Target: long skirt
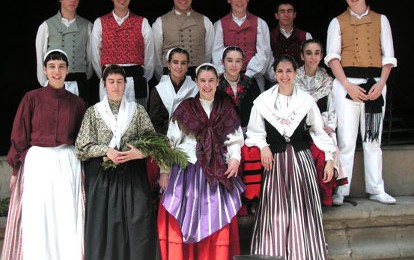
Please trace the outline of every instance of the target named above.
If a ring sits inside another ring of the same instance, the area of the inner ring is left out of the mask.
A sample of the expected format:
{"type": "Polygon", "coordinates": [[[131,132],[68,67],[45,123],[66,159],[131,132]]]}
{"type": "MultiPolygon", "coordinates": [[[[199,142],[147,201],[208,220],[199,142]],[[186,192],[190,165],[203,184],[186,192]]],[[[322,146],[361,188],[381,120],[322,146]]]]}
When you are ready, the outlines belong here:
{"type": "Polygon", "coordinates": [[[251,247],[251,253],[255,254],[284,257],[286,259],[311,259],[315,260],[322,259],[327,259],[327,253],[322,221],[322,213],[318,189],[316,171],[310,150],[303,150],[296,152],[292,146],[288,144],[285,152],[277,153],[274,156],[274,163],[271,171],[265,171],[263,175],[261,197],[255,218],[251,247]]]}
{"type": "Polygon", "coordinates": [[[86,186],[85,184],[86,198],[85,254],[85,260],[109,260],[120,259],[124,260],[155,259],[156,231],[155,220],[153,217],[153,205],[150,186],[148,180],[145,160],[133,160],[120,165],[114,170],[104,170],[101,166],[102,158],[95,158],[84,163],[86,186]]]}
{"type": "Polygon", "coordinates": [[[244,190],[244,185],[241,179],[238,177],[233,178],[234,187],[231,191],[227,190],[223,186],[219,184],[216,189],[211,188],[199,164],[191,164],[184,170],[180,169],[176,166],[173,167],[170,174],[168,186],[163,196],[158,216],[158,223],[160,246],[162,259],[231,259],[240,252],[238,237],[237,213],[241,206],[241,194],[244,190]]]}
{"type": "Polygon", "coordinates": [[[62,145],[58,147],[40,147],[34,146],[30,148],[26,156],[25,161],[18,174],[16,187],[12,192],[10,207],[3,250],[1,259],[35,259],[69,259],[83,259],[83,196],[81,166],[75,155],[75,150],[73,146],[62,145]]]}

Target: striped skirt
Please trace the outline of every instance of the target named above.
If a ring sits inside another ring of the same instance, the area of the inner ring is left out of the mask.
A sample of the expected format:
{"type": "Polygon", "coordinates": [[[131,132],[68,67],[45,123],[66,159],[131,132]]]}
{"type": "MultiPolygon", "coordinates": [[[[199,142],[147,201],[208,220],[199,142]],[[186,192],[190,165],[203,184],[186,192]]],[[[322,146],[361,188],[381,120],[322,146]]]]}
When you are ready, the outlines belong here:
{"type": "Polygon", "coordinates": [[[212,190],[202,170],[201,166],[197,163],[191,164],[184,170],[176,166],[173,167],[170,174],[169,183],[162,200],[162,204],[165,208],[177,221],[180,227],[183,237],[184,243],[195,243],[207,237],[231,223],[231,221],[241,207],[241,194],[245,188],[242,180],[238,177],[233,178],[234,182],[234,187],[231,192],[225,189],[223,185],[218,185],[216,190],[212,190]]]}
{"type": "Polygon", "coordinates": [[[286,259],[311,259],[315,260],[322,259],[327,259],[327,253],[322,221],[322,213],[316,177],[316,171],[310,150],[303,150],[296,152],[291,145],[288,144],[285,152],[275,154],[274,162],[272,170],[263,174],[261,197],[255,220],[251,246],[251,253],[254,254],[274,256],[280,256],[286,259]]]}

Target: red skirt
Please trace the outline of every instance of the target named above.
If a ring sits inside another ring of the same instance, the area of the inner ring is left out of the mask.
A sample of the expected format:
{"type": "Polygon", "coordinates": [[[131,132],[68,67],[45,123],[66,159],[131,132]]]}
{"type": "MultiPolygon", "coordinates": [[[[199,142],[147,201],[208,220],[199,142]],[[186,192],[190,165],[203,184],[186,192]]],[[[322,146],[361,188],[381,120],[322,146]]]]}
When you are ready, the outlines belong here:
{"type": "Polygon", "coordinates": [[[183,243],[182,234],[178,223],[174,217],[166,211],[166,210],[160,201],[159,205],[158,216],[158,234],[160,250],[160,255],[162,260],[174,259],[175,260],[206,260],[215,259],[232,260],[234,256],[240,254],[239,236],[238,227],[237,216],[233,217],[230,224],[206,238],[197,243],[183,243]]]}

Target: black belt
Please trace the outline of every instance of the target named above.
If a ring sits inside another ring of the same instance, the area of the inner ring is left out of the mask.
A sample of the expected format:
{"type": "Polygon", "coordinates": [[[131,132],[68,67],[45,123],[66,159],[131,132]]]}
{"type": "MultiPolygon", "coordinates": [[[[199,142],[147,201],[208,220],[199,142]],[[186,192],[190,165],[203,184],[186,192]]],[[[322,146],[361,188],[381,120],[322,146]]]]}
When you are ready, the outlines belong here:
{"type": "Polygon", "coordinates": [[[343,69],[346,76],[346,77],[355,78],[371,78],[380,77],[382,68],[374,67],[344,67],[343,69]]]}
{"type": "Polygon", "coordinates": [[[84,81],[88,78],[86,78],[86,73],[70,73],[65,77],[65,81],[84,81]]]}

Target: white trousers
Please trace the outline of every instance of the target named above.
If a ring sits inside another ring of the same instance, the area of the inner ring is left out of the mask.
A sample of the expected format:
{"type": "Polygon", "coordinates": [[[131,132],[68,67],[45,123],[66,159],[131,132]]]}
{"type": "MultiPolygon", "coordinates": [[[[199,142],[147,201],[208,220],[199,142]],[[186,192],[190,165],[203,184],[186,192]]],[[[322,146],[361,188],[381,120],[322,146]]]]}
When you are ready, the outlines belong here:
{"type": "MultiPolygon", "coordinates": [[[[337,133],[338,145],[340,152],[340,159],[343,166],[344,174],[348,179],[348,184],[344,185],[338,187],[337,194],[347,196],[350,194],[350,188],[352,177],[357,137],[359,128],[363,140],[365,129],[365,107],[364,103],[354,101],[346,98],[347,92],[336,78],[333,83],[333,90],[332,92],[334,105],[338,120],[337,125],[337,133]]],[[[364,171],[365,177],[365,188],[367,193],[374,194],[378,194],[384,192],[384,184],[382,176],[382,161],[381,138],[383,126],[383,121],[385,109],[386,91],[386,85],[381,93],[384,99],[384,105],[382,109],[382,116],[379,131],[379,141],[363,142],[364,171]]],[[[366,79],[356,78],[347,78],[352,83],[358,85],[366,82],[366,79]]]]}

